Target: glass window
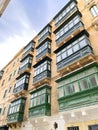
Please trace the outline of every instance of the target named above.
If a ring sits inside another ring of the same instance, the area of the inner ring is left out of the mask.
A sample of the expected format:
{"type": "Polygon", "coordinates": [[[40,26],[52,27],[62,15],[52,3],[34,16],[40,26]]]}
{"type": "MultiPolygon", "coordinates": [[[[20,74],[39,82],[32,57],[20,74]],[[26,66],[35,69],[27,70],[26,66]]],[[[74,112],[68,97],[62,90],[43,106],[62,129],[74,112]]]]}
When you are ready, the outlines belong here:
{"type": "Polygon", "coordinates": [[[72,90],[70,85],[66,85],[65,87],[65,91],[66,95],[68,95],[72,93],[72,90]]]}
{"type": "Polygon", "coordinates": [[[3,86],[5,82],[5,80],[3,80],[1,86],[3,86]]]}
{"type": "Polygon", "coordinates": [[[89,128],[89,130],[98,130],[98,124],[94,124],[96,125],[92,125],[88,126],[89,128]]]}
{"type": "Polygon", "coordinates": [[[67,57],[67,53],[65,52],[63,52],[62,55],[62,59],[65,59],[67,57]]]}
{"type": "Polygon", "coordinates": [[[90,11],[93,17],[96,17],[98,14],[98,6],[96,5],[95,5],[91,7],[90,11]]]}
{"type": "Polygon", "coordinates": [[[63,87],[59,87],[61,88],[58,88],[58,94],[59,98],[64,97],[64,91],[63,87]]]}
{"type": "Polygon", "coordinates": [[[45,95],[41,95],[41,104],[44,104],[45,102],[45,95]]]}
{"type": "Polygon", "coordinates": [[[79,130],[79,127],[77,126],[73,126],[75,127],[68,127],[67,130],[79,130]]]}
{"type": "Polygon", "coordinates": [[[73,46],[73,51],[75,52],[79,50],[79,45],[77,44],[73,46]]]}
{"type": "Polygon", "coordinates": [[[87,45],[86,39],[83,39],[83,40],[79,42],[80,46],[80,48],[82,48],[87,45]]]}
{"type": "Polygon", "coordinates": [[[79,92],[79,86],[78,82],[75,82],[72,84],[73,88],[74,93],[75,92],[79,92]]]}
{"type": "Polygon", "coordinates": [[[73,21],[70,21],[69,24],[69,29],[73,27],[74,25],[73,21]]]}
{"type": "Polygon", "coordinates": [[[60,60],[61,62],[62,57],[61,59],[61,55],[57,56],[57,64],[60,60]]]}
{"type": "Polygon", "coordinates": [[[91,87],[96,87],[98,85],[97,80],[95,75],[93,75],[89,77],[89,82],[90,80],[91,87]]]}
{"type": "Polygon", "coordinates": [[[89,89],[88,88],[88,84],[86,79],[84,79],[80,81],[81,90],[89,89]]]}
{"type": "Polygon", "coordinates": [[[6,97],[7,91],[6,89],[3,96],[4,99],[6,97]]]}
{"type": "Polygon", "coordinates": [[[5,106],[2,112],[2,115],[4,115],[6,110],[6,108],[5,106]]]}
{"type": "Polygon", "coordinates": [[[73,52],[72,53],[72,48],[68,49],[67,52],[68,56],[72,54],[73,52]]]}

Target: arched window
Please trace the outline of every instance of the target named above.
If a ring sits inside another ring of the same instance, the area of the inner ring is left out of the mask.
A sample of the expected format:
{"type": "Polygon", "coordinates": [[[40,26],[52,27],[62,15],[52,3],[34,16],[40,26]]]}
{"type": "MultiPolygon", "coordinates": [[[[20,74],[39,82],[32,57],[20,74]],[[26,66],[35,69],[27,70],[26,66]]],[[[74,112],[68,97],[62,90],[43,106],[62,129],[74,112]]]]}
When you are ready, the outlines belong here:
{"type": "Polygon", "coordinates": [[[96,17],[98,14],[98,6],[96,5],[95,5],[91,7],[90,10],[91,13],[93,17],[96,17]]]}

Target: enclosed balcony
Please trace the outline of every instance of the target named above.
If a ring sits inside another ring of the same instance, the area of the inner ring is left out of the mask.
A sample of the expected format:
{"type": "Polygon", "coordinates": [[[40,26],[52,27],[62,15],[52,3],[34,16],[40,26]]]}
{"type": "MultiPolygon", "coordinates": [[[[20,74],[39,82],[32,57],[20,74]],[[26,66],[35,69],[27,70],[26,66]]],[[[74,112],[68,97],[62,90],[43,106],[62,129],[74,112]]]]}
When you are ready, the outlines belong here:
{"type": "Polygon", "coordinates": [[[51,39],[51,25],[47,25],[38,35],[38,44],[42,44],[40,43],[42,42],[47,38],[51,39]]]}
{"type": "Polygon", "coordinates": [[[29,115],[30,119],[32,116],[32,118],[42,116],[50,116],[51,114],[51,96],[50,98],[51,94],[51,87],[47,85],[45,85],[35,90],[30,93],[31,95],[30,102],[29,115]]]}
{"type": "Polygon", "coordinates": [[[84,30],[84,25],[81,21],[81,16],[80,15],[76,15],[76,16],[66,23],[67,24],[62,25],[62,27],[61,27],[57,30],[55,32],[56,36],[56,40],[55,40],[57,45],[58,45],[63,41],[67,39],[65,38],[67,38],[71,35],[73,35],[77,33],[80,28],[81,31],[82,27],[84,30]]]}
{"type": "Polygon", "coordinates": [[[98,65],[96,62],[85,66],[79,70],[79,69],[76,71],[61,78],[57,80],[58,88],[58,95],[59,109],[60,113],[62,111],[73,110],[78,108],[82,108],[88,106],[92,106],[98,104],[98,65]]]}
{"type": "Polygon", "coordinates": [[[51,59],[47,57],[46,58],[39,62],[35,65],[34,66],[35,70],[34,68],[34,71],[33,84],[35,84],[44,80],[46,80],[44,81],[50,80],[51,76],[51,59]]]}
{"type": "Polygon", "coordinates": [[[33,55],[33,54],[35,43],[34,41],[31,41],[28,45],[24,47],[24,50],[21,61],[25,59],[29,54],[33,55]]]}
{"type": "Polygon", "coordinates": [[[34,76],[33,81],[34,84],[44,79],[50,78],[49,79],[51,78],[51,72],[48,70],[46,70],[42,72],[38,75],[36,76],[34,76]]]}
{"type": "Polygon", "coordinates": [[[19,70],[19,74],[26,72],[30,72],[32,64],[32,61],[33,59],[31,55],[29,55],[25,58],[27,59],[24,59],[21,63],[19,70]]]}
{"type": "Polygon", "coordinates": [[[82,49],[73,54],[61,61],[62,62],[57,63],[57,70],[59,70],[65,66],[66,66],[84,57],[87,55],[88,55],[92,53],[93,53],[92,48],[89,46],[87,46],[82,49]]]}
{"type": "Polygon", "coordinates": [[[80,59],[81,59],[86,56],[90,54],[93,54],[93,51],[88,38],[85,34],[83,35],[79,38],[73,42],[71,43],[72,42],[68,42],[68,45],[66,42],[66,46],[64,45],[65,47],[62,46],[60,51],[60,47],[56,52],[57,62],[57,69],[58,71],[67,66],[70,64],[71,64],[79,60],[80,59]]]}
{"type": "Polygon", "coordinates": [[[23,120],[24,113],[26,98],[25,97],[21,97],[21,98],[15,100],[10,103],[12,104],[10,104],[8,113],[7,118],[7,122],[8,124],[12,124],[20,122],[24,121],[23,120]]]}
{"type": "Polygon", "coordinates": [[[37,48],[37,53],[36,60],[38,60],[46,55],[50,55],[51,53],[51,45],[50,41],[47,41],[45,42],[41,45],[38,47],[37,48]]]}
{"type": "Polygon", "coordinates": [[[66,20],[70,17],[72,16],[70,15],[72,15],[78,10],[77,5],[77,1],[75,0],[71,1],[73,0],[70,0],[66,6],[54,17],[55,22],[55,26],[58,27],[59,26],[66,20]]]}
{"type": "Polygon", "coordinates": [[[18,78],[16,83],[14,87],[13,93],[14,95],[19,94],[25,93],[25,92],[28,88],[29,80],[30,74],[28,73],[24,73],[24,75],[22,75],[19,77],[18,78]]]}

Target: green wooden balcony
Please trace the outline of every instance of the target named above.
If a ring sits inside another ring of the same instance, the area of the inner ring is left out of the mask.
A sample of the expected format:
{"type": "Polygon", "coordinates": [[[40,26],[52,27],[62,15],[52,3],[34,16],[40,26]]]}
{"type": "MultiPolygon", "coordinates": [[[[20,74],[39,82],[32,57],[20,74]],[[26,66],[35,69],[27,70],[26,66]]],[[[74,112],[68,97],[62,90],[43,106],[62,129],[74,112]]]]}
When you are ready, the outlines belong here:
{"type": "Polygon", "coordinates": [[[26,98],[25,97],[21,97],[17,99],[13,101],[12,101],[9,107],[7,118],[7,123],[10,124],[17,123],[18,122],[22,122],[23,120],[25,106],[26,98]]]}
{"type": "Polygon", "coordinates": [[[67,96],[60,99],[58,99],[59,105],[59,111],[62,111],[75,109],[83,107],[85,107],[98,104],[98,85],[97,87],[83,91],[73,94],[67,96]]]}
{"type": "Polygon", "coordinates": [[[44,116],[50,116],[51,114],[51,93],[50,95],[51,91],[51,87],[47,85],[45,85],[41,86],[42,87],[35,89],[37,90],[33,90],[30,94],[31,94],[30,103],[29,113],[29,117],[33,117],[44,116]]]}
{"type": "Polygon", "coordinates": [[[71,110],[84,107],[91,106],[98,104],[98,65],[95,61],[95,63],[89,64],[87,67],[87,65],[79,70],[76,71],[68,75],[61,78],[56,81],[58,84],[58,99],[59,107],[59,111],[64,111],[71,110]]]}

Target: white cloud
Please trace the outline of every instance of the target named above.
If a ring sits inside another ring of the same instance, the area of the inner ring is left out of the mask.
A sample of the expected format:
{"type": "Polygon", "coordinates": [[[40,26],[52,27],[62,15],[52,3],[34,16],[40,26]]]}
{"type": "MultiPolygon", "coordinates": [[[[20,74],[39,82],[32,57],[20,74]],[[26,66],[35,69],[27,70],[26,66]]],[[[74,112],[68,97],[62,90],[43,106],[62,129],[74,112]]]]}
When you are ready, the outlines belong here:
{"type": "Polygon", "coordinates": [[[24,31],[23,32],[21,35],[22,36],[16,35],[11,36],[4,41],[5,42],[1,44],[0,47],[0,69],[1,69],[13,58],[15,54],[19,52],[19,50],[23,48],[30,40],[34,36],[36,32],[31,33],[31,31],[28,32],[24,31]]]}
{"type": "Polygon", "coordinates": [[[16,3],[14,0],[12,4],[12,10],[11,8],[9,13],[9,10],[5,16],[1,18],[4,25],[4,28],[7,28],[3,31],[4,30],[0,31],[1,38],[2,36],[4,39],[4,35],[5,35],[5,39],[2,41],[0,41],[0,70],[13,58],[15,54],[19,52],[19,50],[23,48],[24,46],[30,42],[35,35],[36,33],[33,29],[33,27],[30,20],[26,14],[25,10],[21,7],[23,6],[18,3],[16,5],[16,3]],[[17,30],[17,33],[15,33],[15,30],[17,30]],[[11,14],[10,12],[13,10],[13,11],[11,14]],[[19,25],[16,24],[18,23],[19,25]],[[18,28],[16,27],[19,26],[18,28]],[[17,7],[18,5],[18,9],[17,7]],[[7,35],[8,34],[10,35],[7,35]]]}

